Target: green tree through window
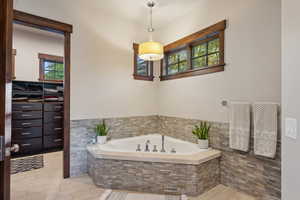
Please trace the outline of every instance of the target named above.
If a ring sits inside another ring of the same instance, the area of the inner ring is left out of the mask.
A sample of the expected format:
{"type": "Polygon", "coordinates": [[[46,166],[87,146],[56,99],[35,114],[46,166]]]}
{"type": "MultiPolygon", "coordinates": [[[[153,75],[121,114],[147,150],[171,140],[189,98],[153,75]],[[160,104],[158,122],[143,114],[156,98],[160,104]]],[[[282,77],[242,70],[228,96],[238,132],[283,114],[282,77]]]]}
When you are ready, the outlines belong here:
{"type": "Polygon", "coordinates": [[[44,63],[44,79],[47,80],[63,80],[64,78],[64,67],[63,63],[56,62],[50,61],[45,60],[44,63]]]}
{"type": "Polygon", "coordinates": [[[46,54],[39,54],[40,64],[40,80],[43,81],[63,81],[64,79],[64,62],[63,64],[64,59],[63,57],[50,55],[46,54]]]}

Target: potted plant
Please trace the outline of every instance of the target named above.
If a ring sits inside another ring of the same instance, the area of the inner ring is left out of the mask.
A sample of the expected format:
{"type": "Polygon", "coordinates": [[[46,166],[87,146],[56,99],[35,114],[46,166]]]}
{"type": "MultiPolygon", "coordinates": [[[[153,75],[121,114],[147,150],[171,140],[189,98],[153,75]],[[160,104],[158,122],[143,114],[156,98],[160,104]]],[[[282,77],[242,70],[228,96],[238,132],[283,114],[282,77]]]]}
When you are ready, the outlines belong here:
{"type": "Polygon", "coordinates": [[[97,143],[100,144],[105,144],[107,140],[107,135],[109,131],[110,128],[107,127],[104,120],[103,119],[102,123],[101,123],[97,125],[96,124],[95,131],[97,135],[97,143]]]}
{"type": "Polygon", "coordinates": [[[209,130],[210,132],[211,125],[210,125],[206,122],[201,122],[200,125],[195,125],[195,126],[192,132],[198,139],[198,145],[200,149],[208,149],[209,145],[208,139],[209,135],[209,130]]]}

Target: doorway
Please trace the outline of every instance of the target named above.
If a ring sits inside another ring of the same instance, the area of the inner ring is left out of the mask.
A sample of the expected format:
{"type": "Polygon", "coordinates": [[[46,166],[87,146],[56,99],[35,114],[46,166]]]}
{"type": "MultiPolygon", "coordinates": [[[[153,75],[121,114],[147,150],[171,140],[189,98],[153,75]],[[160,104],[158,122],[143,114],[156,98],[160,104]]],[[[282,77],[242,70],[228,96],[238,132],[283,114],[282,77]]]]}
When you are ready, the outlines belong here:
{"type": "Polygon", "coordinates": [[[70,54],[72,25],[45,18],[14,10],[13,9],[12,1],[8,0],[1,0],[1,10],[0,14],[1,30],[1,57],[0,62],[1,66],[0,77],[0,90],[1,94],[0,105],[0,134],[1,138],[0,147],[1,152],[0,157],[0,200],[10,200],[10,183],[11,163],[10,165],[11,155],[10,151],[18,151],[18,144],[15,145],[11,143],[12,111],[12,107],[13,73],[12,66],[13,54],[18,52],[13,51],[12,46],[12,36],[13,22],[20,25],[46,31],[53,33],[62,35],[64,43],[64,56],[63,60],[64,68],[64,75],[63,86],[64,90],[63,97],[63,139],[63,151],[62,155],[63,161],[63,177],[67,179],[70,175],[70,54]]]}

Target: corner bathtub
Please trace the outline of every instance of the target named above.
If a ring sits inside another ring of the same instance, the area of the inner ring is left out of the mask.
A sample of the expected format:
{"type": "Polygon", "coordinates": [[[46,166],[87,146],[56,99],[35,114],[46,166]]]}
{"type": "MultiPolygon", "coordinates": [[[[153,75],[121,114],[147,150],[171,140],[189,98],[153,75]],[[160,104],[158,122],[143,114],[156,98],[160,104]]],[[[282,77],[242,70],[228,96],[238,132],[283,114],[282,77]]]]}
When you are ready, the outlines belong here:
{"type": "Polygon", "coordinates": [[[128,138],[113,140],[103,145],[91,145],[87,147],[88,155],[88,172],[95,184],[103,188],[127,190],[142,192],[147,192],[167,194],[184,194],[193,196],[198,195],[206,191],[219,184],[219,157],[222,155],[220,151],[211,149],[205,150],[201,149],[195,144],[170,137],[165,136],[165,147],[166,153],[161,153],[162,142],[161,135],[155,134],[139,136],[128,138]],[[147,139],[151,142],[149,146],[150,152],[144,152],[147,139]],[[136,151],[138,144],[141,144],[141,152],[136,151]],[[158,152],[151,152],[156,144],[158,152]],[[174,148],[176,153],[170,152],[174,148]]]}

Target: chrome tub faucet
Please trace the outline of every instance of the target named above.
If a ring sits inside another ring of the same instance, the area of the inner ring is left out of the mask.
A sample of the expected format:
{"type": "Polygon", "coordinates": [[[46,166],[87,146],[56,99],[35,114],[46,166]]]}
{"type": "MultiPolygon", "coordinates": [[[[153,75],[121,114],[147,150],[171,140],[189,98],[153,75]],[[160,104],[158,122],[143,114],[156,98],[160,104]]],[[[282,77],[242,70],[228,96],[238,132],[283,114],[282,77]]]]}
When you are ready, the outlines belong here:
{"type": "Polygon", "coordinates": [[[146,141],[145,152],[149,152],[150,151],[149,146],[151,144],[150,140],[148,140],[146,141]]]}
{"type": "Polygon", "coordinates": [[[160,152],[165,153],[166,152],[165,149],[165,144],[164,143],[165,137],[166,136],[162,135],[162,148],[160,152]]]}

